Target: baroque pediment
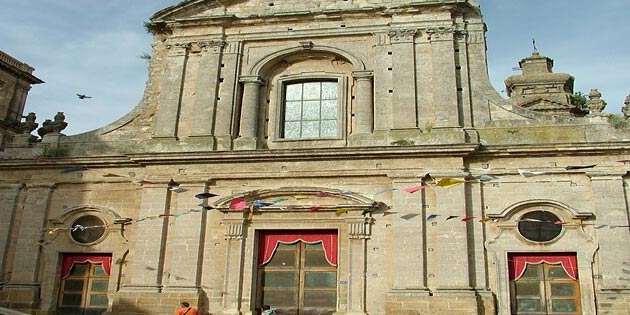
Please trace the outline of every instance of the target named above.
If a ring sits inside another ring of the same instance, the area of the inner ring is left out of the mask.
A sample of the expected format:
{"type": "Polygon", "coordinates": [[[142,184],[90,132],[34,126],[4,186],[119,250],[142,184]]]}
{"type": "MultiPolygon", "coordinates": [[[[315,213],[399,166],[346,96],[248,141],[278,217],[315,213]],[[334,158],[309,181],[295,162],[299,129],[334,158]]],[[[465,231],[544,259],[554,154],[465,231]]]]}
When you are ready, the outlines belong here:
{"type": "Polygon", "coordinates": [[[220,199],[212,204],[218,211],[230,211],[235,210],[233,206],[235,200],[241,203],[241,207],[254,208],[258,211],[305,211],[315,212],[336,211],[340,209],[367,211],[371,211],[379,209],[383,206],[382,204],[352,191],[313,187],[283,187],[283,188],[249,191],[231,195],[220,199]]]}
{"type": "MultiPolygon", "coordinates": [[[[435,0],[395,1],[386,3],[371,0],[353,1],[324,0],[316,1],[272,0],[267,1],[251,0],[227,0],[223,1],[207,0],[189,0],[180,3],[160,11],[153,15],[151,21],[163,21],[180,19],[210,17],[223,17],[230,16],[238,18],[275,15],[279,16],[295,14],[324,13],[332,13],[344,11],[379,9],[380,8],[401,8],[426,4],[435,5],[435,0]]],[[[451,1],[456,3],[459,1],[451,1]]]]}

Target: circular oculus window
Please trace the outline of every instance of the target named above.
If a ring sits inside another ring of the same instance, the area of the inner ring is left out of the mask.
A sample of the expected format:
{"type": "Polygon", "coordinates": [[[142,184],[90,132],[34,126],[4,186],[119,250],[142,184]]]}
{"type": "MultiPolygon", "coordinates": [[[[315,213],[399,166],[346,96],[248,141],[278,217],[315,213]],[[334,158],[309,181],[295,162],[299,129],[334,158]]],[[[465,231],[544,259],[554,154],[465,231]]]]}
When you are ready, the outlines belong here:
{"type": "Polygon", "coordinates": [[[561,221],[555,214],[547,211],[534,211],[524,214],[520,219],[518,225],[518,232],[525,238],[533,242],[548,242],[558,237],[561,233],[563,228],[561,224],[556,224],[556,222],[561,221]]]}
{"type": "Polygon", "coordinates": [[[92,215],[87,215],[78,218],[72,225],[71,232],[71,236],[73,240],[81,244],[90,244],[95,242],[102,238],[105,233],[104,221],[100,218],[96,216],[92,215]]]}

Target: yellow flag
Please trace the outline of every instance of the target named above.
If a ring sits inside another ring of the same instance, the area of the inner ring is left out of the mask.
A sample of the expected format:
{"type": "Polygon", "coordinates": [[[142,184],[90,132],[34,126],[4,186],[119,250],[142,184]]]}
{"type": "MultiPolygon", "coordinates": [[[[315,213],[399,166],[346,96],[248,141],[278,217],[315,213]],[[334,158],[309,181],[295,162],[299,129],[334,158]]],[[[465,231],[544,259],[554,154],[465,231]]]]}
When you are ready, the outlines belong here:
{"type": "Polygon", "coordinates": [[[437,186],[445,188],[450,188],[458,185],[464,183],[464,181],[452,178],[442,178],[442,179],[438,181],[437,186]]]}
{"type": "Polygon", "coordinates": [[[345,208],[341,208],[339,209],[335,212],[336,216],[340,216],[340,215],[349,211],[351,209],[345,208]]]}

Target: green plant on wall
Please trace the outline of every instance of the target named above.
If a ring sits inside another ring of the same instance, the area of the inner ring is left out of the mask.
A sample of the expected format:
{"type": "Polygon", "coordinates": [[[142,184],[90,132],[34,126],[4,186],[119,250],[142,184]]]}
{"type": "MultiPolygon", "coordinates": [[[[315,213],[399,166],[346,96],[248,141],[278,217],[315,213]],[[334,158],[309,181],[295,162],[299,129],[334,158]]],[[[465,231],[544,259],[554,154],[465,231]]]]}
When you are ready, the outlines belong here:
{"type": "Polygon", "coordinates": [[[608,120],[612,127],[616,129],[630,129],[630,122],[623,117],[622,115],[616,114],[611,114],[608,116],[608,120]]]}

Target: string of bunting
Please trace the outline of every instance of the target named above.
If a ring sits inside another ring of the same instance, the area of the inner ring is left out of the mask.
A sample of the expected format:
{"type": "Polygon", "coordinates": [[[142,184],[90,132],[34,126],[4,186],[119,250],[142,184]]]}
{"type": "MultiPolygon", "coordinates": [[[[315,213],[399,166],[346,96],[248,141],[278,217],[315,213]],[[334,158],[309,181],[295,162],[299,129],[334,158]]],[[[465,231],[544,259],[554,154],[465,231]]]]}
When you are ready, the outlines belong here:
{"type": "MultiPolygon", "coordinates": [[[[197,193],[195,197],[204,201],[198,205],[202,209],[190,209],[182,213],[174,214],[161,214],[142,217],[134,219],[130,218],[116,219],[113,224],[127,225],[132,223],[169,217],[177,218],[186,215],[215,209],[213,205],[208,204],[207,199],[219,196],[212,193],[197,193]]],[[[463,180],[448,177],[442,178],[436,183],[408,187],[400,190],[404,192],[413,193],[420,191],[432,186],[448,189],[467,182],[485,182],[500,179],[500,177],[488,174],[484,174],[473,179],[463,180]]],[[[270,201],[256,200],[250,202],[241,198],[235,198],[230,201],[229,210],[246,211],[272,206],[290,199],[288,198],[278,198],[270,201]]],[[[439,217],[445,217],[445,221],[458,221],[467,222],[476,219],[481,223],[507,221],[505,220],[482,217],[432,214],[426,216],[426,222],[434,221],[439,217]]],[[[69,231],[74,232],[97,228],[110,228],[111,224],[87,226],[77,225],[70,227],[59,227],[44,229],[47,234],[51,235],[61,231],[69,231]]],[[[316,212],[327,209],[336,209],[335,215],[339,216],[351,210],[350,208],[333,206],[311,205],[309,209],[310,212],[316,212]]],[[[291,197],[297,200],[307,199],[314,196],[320,198],[331,197],[335,195],[352,193],[350,190],[337,193],[322,192],[316,195],[296,195],[291,197]]],[[[72,166],[60,170],[62,174],[83,171],[99,171],[83,166],[72,166]]],[[[176,193],[180,193],[188,191],[178,183],[171,179],[167,185],[170,190],[176,193]]],[[[401,218],[408,220],[420,215],[419,213],[406,213],[391,211],[379,212],[384,216],[398,213],[402,213],[401,218]]],[[[544,172],[516,169],[522,177],[531,177],[546,174],[544,172]]],[[[595,229],[629,227],[628,225],[612,225],[578,224],[582,226],[594,225],[595,229]]],[[[565,166],[565,170],[574,170],[592,168],[598,164],[584,165],[565,166]]],[[[557,224],[572,224],[558,221],[554,222],[531,219],[521,219],[513,222],[527,221],[552,223],[557,224]]],[[[395,187],[374,192],[374,196],[385,193],[399,190],[395,187]]],[[[102,172],[104,177],[111,177],[132,178],[128,176],[102,172]]],[[[156,183],[145,179],[141,179],[133,182],[140,185],[156,183]]],[[[56,163],[52,160],[35,159],[39,162],[56,163]]],[[[362,214],[379,214],[370,210],[366,210],[362,214]]],[[[46,240],[39,240],[36,245],[43,245],[46,240]]],[[[626,165],[630,160],[619,160],[626,165]]]]}

